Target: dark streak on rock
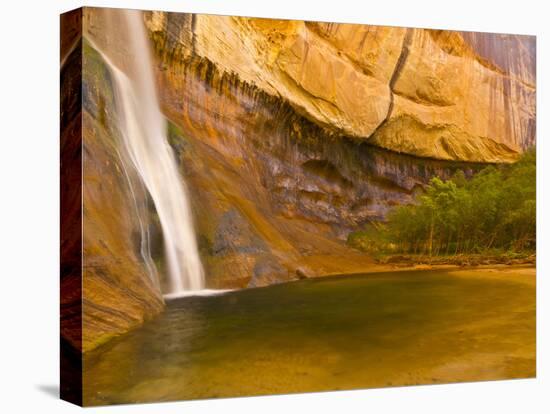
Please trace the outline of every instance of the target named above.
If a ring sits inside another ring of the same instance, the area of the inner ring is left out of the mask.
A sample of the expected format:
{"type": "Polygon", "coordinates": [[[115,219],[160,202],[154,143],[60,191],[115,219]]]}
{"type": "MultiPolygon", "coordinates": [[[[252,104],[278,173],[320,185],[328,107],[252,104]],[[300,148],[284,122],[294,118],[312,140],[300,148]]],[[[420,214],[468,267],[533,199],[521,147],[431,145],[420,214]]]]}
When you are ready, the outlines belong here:
{"type": "Polygon", "coordinates": [[[368,138],[375,136],[378,131],[385,125],[390,118],[392,114],[394,106],[394,87],[399,77],[404,66],[410,50],[410,46],[412,41],[412,36],[415,29],[407,28],[403,41],[402,48],[395,67],[389,82],[390,96],[390,101],[387,113],[385,117],[368,138]]]}

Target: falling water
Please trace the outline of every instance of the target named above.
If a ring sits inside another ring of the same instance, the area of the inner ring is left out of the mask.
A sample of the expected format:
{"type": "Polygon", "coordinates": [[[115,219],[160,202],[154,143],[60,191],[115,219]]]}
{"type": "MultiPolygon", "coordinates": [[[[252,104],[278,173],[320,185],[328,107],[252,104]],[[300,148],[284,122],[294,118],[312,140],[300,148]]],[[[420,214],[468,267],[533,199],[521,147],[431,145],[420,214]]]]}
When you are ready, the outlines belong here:
{"type": "Polygon", "coordinates": [[[198,252],[186,187],[179,173],[173,152],[166,138],[166,121],[160,111],[155,86],[148,42],[140,11],[121,10],[128,30],[128,56],[132,74],[126,74],[109,61],[109,57],[103,56],[113,75],[113,82],[119,110],[119,127],[125,150],[151,196],[158,214],[163,232],[165,253],[168,266],[170,282],[170,295],[177,295],[183,292],[200,290],[204,288],[204,273],[198,252]]]}

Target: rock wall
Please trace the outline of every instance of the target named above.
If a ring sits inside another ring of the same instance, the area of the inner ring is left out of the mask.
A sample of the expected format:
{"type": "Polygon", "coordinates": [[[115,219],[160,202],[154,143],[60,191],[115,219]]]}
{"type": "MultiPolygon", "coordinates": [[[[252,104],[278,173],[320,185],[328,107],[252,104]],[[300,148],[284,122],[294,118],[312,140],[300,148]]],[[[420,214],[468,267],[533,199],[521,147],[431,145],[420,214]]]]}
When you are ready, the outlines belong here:
{"type": "Polygon", "coordinates": [[[110,74],[98,54],[78,32],[72,33],[70,22],[62,19],[64,37],[62,43],[61,80],[62,124],[61,137],[62,181],[62,238],[61,242],[62,270],[61,290],[62,294],[62,342],[78,352],[85,352],[130,329],[159,313],[163,308],[164,304],[159,286],[149,273],[141,253],[142,243],[140,232],[142,226],[150,226],[154,232],[154,210],[150,212],[150,202],[147,194],[134,171],[128,170],[122,160],[123,154],[116,143],[118,132],[115,127],[116,111],[115,99],[110,74]]]}
{"type": "MultiPolygon", "coordinates": [[[[534,39],[526,37],[354,25],[153,12],[146,12],[143,17],[152,41],[160,103],[170,122],[168,134],[191,195],[199,245],[209,288],[257,287],[299,278],[372,269],[374,260],[347,247],[343,241],[349,231],[371,220],[382,220],[392,206],[409,202],[434,175],[448,179],[458,168],[471,175],[487,162],[512,162],[524,148],[534,145],[535,105],[534,39]]],[[[125,38],[115,30],[122,22],[115,9],[85,8],[83,18],[84,43],[82,51],[83,73],[82,102],[83,159],[84,253],[82,348],[88,350],[156,315],[163,307],[161,293],[165,268],[158,219],[147,195],[134,172],[125,168],[116,140],[116,104],[109,73],[93,45],[99,46],[122,71],[130,70],[125,38]],[[150,279],[141,253],[143,225],[148,228],[160,286],[150,279]]]]}
{"type": "MultiPolygon", "coordinates": [[[[253,62],[243,62],[256,55],[231,50],[226,53],[241,61],[245,75],[199,54],[198,16],[152,13],[146,17],[155,49],[160,97],[164,112],[177,127],[173,129],[173,144],[181,160],[180,164],[194,201],[201,254],[205,262],[208,284],[212,287],[233,287],[256,286],[296,278],[303,273],[311,276],[342,272],[363,271],[373,266],[371,259],[356,254],[342,243],[349,231],[371,220],[382,220],[389,209],[398,204],[407,203],[435,174],[446,179],[459,167],[469,175],[479,168],[478,164],[418,158],[373,146],[364,140],[355,139],[330,123],[337,115],[335,111],[325,113],[327,123],[314,119],[288,99],[280,96],[267,80],[273,74],[261,72],[253,62]]],[[[388,101],[381,111],[385,117],[390,101],[389,87],[382,84],[391,80],[393,73],[387,64],[395,65],[401,55],[397,47],[393,57],[383,54],[353,57],[370,73],[369,80],[388,91],[388,101]]],[[[362,121],[361,115],[340,111],[342,122],[362,121]]],[[[280,22],[275,32],[295,26],[297,22],[280,22]]],[[[319,81],[319,94],[324,92],[319,78],[304,76],[304,82],[319,81]]],[[[301,93],[305,104],[312,104],[311,94],[301,93]]],[[[340,91],[347,86],[334,78],[334,87],[340,91]]],[[[204,39],[215,45],[220,38],[204,39]]],[[[349,68],[360,66],[346,59],[349,68]]]]}
{"type": "Polygon", "coordinates": [[[152,227],[154,211],[145,189],[135,172],[128,167],[131,163],[123,161],[124,154],[117,142],[119,132],[115,128],[117,122],[112,122],[117,115],[114,92],[110,73],[103,63],[100,56],[85,40],[83,46],[83,120],[83,218],[83,315],[82,330],[84,351],[102,343],[118,333],[126,331],[152,317],[162,310],[164,304],[158,283],[148,271],[148,265],[142,254],[142,226],[152,227]]]}
{"type": "Polygon", "coordinates": [[[159,12],[146,13],[146,22],[153,38],[162,41],[162,50],[176,60],[191,55],[209,59],[220,71],[236,74],[240,80],[291,104],[292,108],[317,124],[353,139],[402,153],[438,159],[489,162],[512,162],[523,149],[534,144],[535,128],[535,37],[402,28],[202,15],[187,15],[159,12]]]}

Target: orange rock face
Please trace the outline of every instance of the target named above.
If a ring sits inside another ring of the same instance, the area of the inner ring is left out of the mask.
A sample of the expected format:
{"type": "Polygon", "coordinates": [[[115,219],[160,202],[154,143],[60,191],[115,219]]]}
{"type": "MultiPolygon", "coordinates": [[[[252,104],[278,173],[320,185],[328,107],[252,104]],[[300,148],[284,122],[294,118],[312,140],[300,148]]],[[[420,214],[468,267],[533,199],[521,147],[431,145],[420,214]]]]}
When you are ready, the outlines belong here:
{"type": "MultiPolygon", "coordinates": [[[[428,30],[413,30],[407,47],[407,55],[393,87],[394,95],[394,105],[387,122],[372,138],[373,142],[383,147],[416,155],[445,159],[497,162],[513,160],[522,149],[533,144],[535,112],[535,85],[531,83],[533,74],[530,65],[516,73],[508,72],[478,55],[460,33],[428,30]]],[[[507,54],[507,35],[495,35],[476,33],[468,36],[473,40],[487,36],[497,37],[495,48],[501,47],[500,53],[507,54]]],[[[514,37],[520,46],[530,47],[531,37],[514,37]]],[[[520,55],[519,60],[530,61],[530,54],[523,59],[520,55]]]]}
{"type": "Polygon", "coordinates": [[[177,20],[173,14],[154,12],[146,16],[147,26],[152,34],[164,32],[172,39],[171,48],[179,53],[204,57],[212,62],[222,71],[236,74],[241,80],[290,103],[297,112],[328,129],[333,129],[356,140],[363,141],[394,151],[428,158],[485,162],[512,162],[524,148],[534,145],[535,127],[535,37],[342,24],[336,24],[203,15],[188,15],[177,20]]]}
{"type": "MultiPolygon", "coordinates": [[[[170,120],[170,141],[190,191],[196,222],[197,237],[209,288],[236,288],[258,286],[323,274],[364,271],[374,264],[371,259],[351,249],[343,243],[348,232],[369,221],[381,220],[393,206],[411,201],[415,193],[435,175],[448,179],[458,167],[470,176],[479,166],[472,162],[509,162],[535,143],[535,103],[534,38],[530,37],[371,26],[153,12],[146,12],[143,17],[152,42],[159,98],[163,112],[170,120]]],[[[108,73],[92,46],[107,52],[111,60],[125,72],[130,71],[126,42],[115,30],[122,23],[116,11],[86,8],[83,18],[84,49],[69,60],[73,36],[66,37],[64,59],[82,71],[82,100],[73,93],[80,81],[64,68],[65,101],[83,104],[63,123],[68,137],[72,128],[82,130],[82,149],[83,181],[82,200],[66,200],[77,206],[66,226],[78,228],[79,218],[85,223],[82,239],[65,241],[65,248],[70,254],[83,243],[84,255],[74,254],[74,269],[84,265],[83,302],[79,291],[67,300],[66,338],[74,347],[89,350],[111,337],[128,330],[163,310],[162,284],[153,283],[140,256],[139,229],[143,224],[151,228],[153,255],[160,276],[163,272],[161,235],[155,234],[155,208],[142,212],[147,222],[140,223],[134,210],[151,204],[133,171],[125,171],[116,144],[116,108],[108,73]],[[82,327],[82,335],[71,335],[82,327]]],[[[70,288],[80,275],[69,270],[63,286],[70,288]]],[[[79,157],[66,161],[81,165],[79,157]]]]}
{"type": "Polygon", "coordinates": [[[62,117],[62,244],[62,277],[61,281],[62,301],[62,335],[64,343],[76,350],[85,352],[155,316],[164,308],[164,302],[157,281],[153,281],[141,254],[140,227],[151,225],[140,217],[149,217],[146,210],[148,205],[147,194],[134,171],[125,170],[120,151],[116,144],[117,132],[113,120],[116,115],[111,79],[97,54],[86,41],[76,36],[74,47],[68,46],[62,57],[61,83],[62,117]]]}

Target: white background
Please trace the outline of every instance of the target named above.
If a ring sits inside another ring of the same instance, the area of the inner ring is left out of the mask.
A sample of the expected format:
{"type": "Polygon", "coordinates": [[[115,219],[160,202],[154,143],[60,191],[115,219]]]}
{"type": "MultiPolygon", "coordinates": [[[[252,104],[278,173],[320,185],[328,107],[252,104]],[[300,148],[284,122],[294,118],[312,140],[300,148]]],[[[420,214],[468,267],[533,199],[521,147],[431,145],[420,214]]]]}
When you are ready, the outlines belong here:
{"type": "MultiPolygon", "coordinates": [[[[0,96],[1,100],[0,141],[0,411],[6,413],[56,413],[75,412],[77,408],[57,399],[59,363],[58,355],[59,173],[58,97],[59,13],[83,5],[77,1],[54,0],[38,1],[9,0],[2,3],[0,25],[2,48],[0,96]]],[[[548,15],[544,1],[395,0],[377,1],[330,0],[326,1],[287,0],[261,1],[229,0],[111,1],[88,1],[86,5],[123,7],[316,20],[530,34],[538,35],[538,119],[537,142],[539,174],[538,185],[538,374],[536,380],[525,380],[356,391],[141,405],[103,408],[101,412],[210,413],[220,411],[245,413],[346,412],[491,413],[550,412],[550,369],[549,310],[550,306],[548,264],[549,232],[540,231],[548,228],[548,192],[543,184],[549,176],[550,156],[548,135],[548,15]]],[[[100,412],[95,408],[86,412],[100,412]]]]}

